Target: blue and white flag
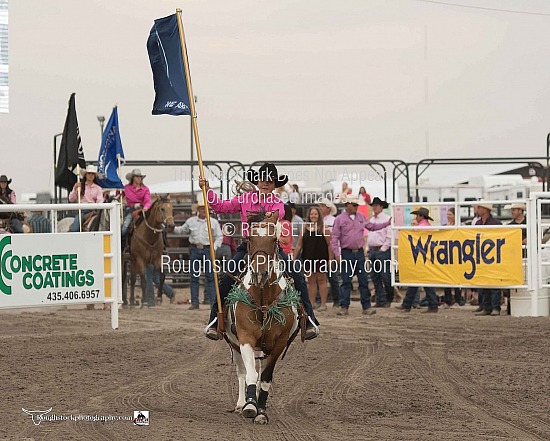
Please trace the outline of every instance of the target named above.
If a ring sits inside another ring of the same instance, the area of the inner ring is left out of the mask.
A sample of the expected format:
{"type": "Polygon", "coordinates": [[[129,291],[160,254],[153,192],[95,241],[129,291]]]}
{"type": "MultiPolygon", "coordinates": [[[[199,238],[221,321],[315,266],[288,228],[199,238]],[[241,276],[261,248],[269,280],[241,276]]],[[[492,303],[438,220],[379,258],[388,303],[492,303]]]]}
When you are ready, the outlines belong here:
{"type": "Polygon", "coordinates": [[[178,116],[179,115],[191,115],[189,97],[184,68],[182,49],[180,40],[176,14],[167,17],[155,20],[147,41],[147,49],[153,74],[155,97],[152,113],[153,115],[166,114],[178,116]]]}
{"type": "Polygon", "coordinates": [[[98,160],[98,182],[101,187],[106,188],[125,188],[118,175],[119,158],[121,163],[125,161],[125,159],[120,136],[117,107],[114,107],[113,110],[103,134],[98,160]]]}

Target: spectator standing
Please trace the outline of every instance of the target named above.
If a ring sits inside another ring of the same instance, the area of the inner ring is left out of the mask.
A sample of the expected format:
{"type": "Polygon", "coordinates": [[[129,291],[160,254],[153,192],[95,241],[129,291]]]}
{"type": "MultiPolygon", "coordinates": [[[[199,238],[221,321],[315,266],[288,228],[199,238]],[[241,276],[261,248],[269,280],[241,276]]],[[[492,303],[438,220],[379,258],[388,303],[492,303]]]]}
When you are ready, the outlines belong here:
{"type": "MultiPolygon", "coordinates": [[[[447,226],[452,226],[456,225],[456,216],[454,207],[450,207],[447,211],[447,226]]],[[[444,296],[445,304],[449,307],[453,304],[452,296],[452,292],[453,288],[444,288],[444,296]]],[[[465,302],[462,297],[460,288],[454,288],[455,296],[455,303],[460,306],[464,306],[465,302]]]]}
{"type": "MultiPolygon", "coordinates": [[[[501,304],[501,290],[490,288],[478,289],[482,299],[479,306],[480,311],[476,312],[476,315],[485,316],[487,315],[500,316],[501,304]]],[[[501,221],[492,216],[493,207],[492,204],[488,204],[480,201],[477,206],[477,210],[479,219],[475,226],[486,225],[502,225],[501,221]]]]}
{"type": "Polygon", "coordinates": [[[359,197],[361,200],[362,198],[365,203],[366,204],[371,205],[371,198],[370,194],[368,194],[364,186],[361,186],[359,190],[359,197]]]}
{"type": "MultiPolygon", "coordinates": [[[[6,175],[0,175],[0,197],[3,203],[8,204],[16,204],[16,194],[14,190],[9,187],[13,179],[8,179],[6,175]]],[[[23,227],[20,219],[14,215],[10,220],[10,227],[13,233],[23,233],[23,227]]]]}
{"type": "MultiPolygon", "coordinates": [[[[104,203],[103,190],[96,182],[97,174],[97,167],[93,165],[88,165],[85,169],[80,171],[81,175],[84,179],[76,183],[69,195],[69,202],[78,202],[80,194],[80,203],[104,203]]],[[[70,228],[71,233],[80,231],[80,226],[79,213],[77,213],[70,228]]],[[[83,216],[91,212],[91,210],[81,210],[83,216]]]]}
{"type": "Polygon", "coordinates": [[[348,315],[352,283],[352,276],[357,275],[359,282],[359,287],[363,314],[371,315],[376,312],[371,307],[370,293],[368,287],[368,277],[365,254],[363,250],[363,236],[365,228],[374,231],[382,229],[390,225],[390,221],[375,224],[366,219],[364,215],[358,213],[359,199],[355,196],[348,196],[345,205],[345,211],[336,218],[331,235],[331,246],[336,259],[340,264],[342,278],[340,304],[340,309],[337,315],[348,315]]]}
{"type": "MultiPolygon", "coordinates": [[[[391,282],[391,230],[389,226],[380,230],[369,233],[367,241],[368,245],[368,254],[371,265],[371,276],[375,289],[376,307],[390,307],[394,296],[394,291],[391,282]]],[[[389,206],[387,202],[375,197],[371,204],[373,215],[370,220],[374,224],[387,222],[390,218],[383,210],[389,206]]]]}
{"type": "MultiPolygon", "coordinates": [[[[431,226],[430,221],[434,221],[429,215],[429,210],[424,207],[420,207],[419,209],[411,212],[411,214],[416,216],[415,220],[418,227],[427,227],[431,226]]],[[[428,309],[424,312],[429,313],[438,313],[438,300],[435,289],[432,287],[424,287],[424,288],[428,302],[428,309]]],[[[399,309],[405,312],[410,312],[412,306],[415,298],[419,290],[419,287],[408,287],[406,293],[405,299],[399,309]]]]}
{"type": "Polygon", "coordinates": [[[290,194],[289,195],[289,202],[296,204],[299,204],[301,201],[301,196],[299,192],[299,188],[297,184],[292,184],[292,190],[290,194]]]}
{"type": "MultiPolygon", "coordinates": [[[[216,296],[212,261],[210,257],[210,244],[208,231],[208,227],[206,223],[206,209],[203,201],[200,201],[192,206],[192,211],[197,214],[184,221],[186,222],[181,226],[175,227],[174,233],[179,234],[189,234],[190,252],[190,261],[189,259],[191,280],[190,284],[191,296],[191,305],[189,309],[199,309],[199,277],[203,271],[205,278],[205,298],[207,298],[212,306],[216,300],[216,296]]],[[[223,239],[221,229],[217,220],[210,217],[213,240],[215,250],[221,246],[223,239]]]]}
{"type": "MultiPolygon", "coordinates": [[[[337,209],[333,202],[329,199],[324,197],[319,199],[318,203],[321,212],[324,225],[332,235],[337,209]]],[[[331,265],[327,274],[328,281],[330,286],[331,297],[333,301],[333,307],[339,307],[340,303],[340,289],[341,277],[337,267],[331,265]]]]}
{"type": "Polygon", "coordinates": [[[304,221],[301,217],[296,214],[297,212],[296,205],[289,201],[286,205],[291,209],[292,217],[291,221],[292,227],[292,251],[296,248],[297,243],[300,232],[302,230],[304,221]]]}
{"type": "Polygon", "coordinates": [[[327,270],[329,263],[333,258],[333,254],[330,244],[330,231],[324,227],[320,208],[313,207],[308,210],[305,226],[299,237],[297,245],[294,251],[294,259],[297,259],[301,251],[302,253],[303,268],[306,274],[310,274],[307,278],[308,284],[308,290],[311,303],[314,304],[317,292],[319,290],[321,301],[318,311],[327,311],[326,305],[328,293],[327,282],[325,274],[327,270]]]}
{"type": "Polygon", "coordinates": [[[225,263],[236,253],[237,245],[233,236],[227,233],[224,227],[225,223],[221,227],[223,238],[221,246],[216,250],[216,258],[222,266],[221,267],[221,271],[225,272],[225,263]]]}
{"type": "Polygon", "coordinates": [[[281,226],[281,232],[279,236],[279,241],[281,248],[285,254],[292,256],[292,244],[293,240],[292,225],[291,221],[292,217],[292,210],[286,203],[284,207],[285,212],[283,218],[280,222],[281,226]]]}

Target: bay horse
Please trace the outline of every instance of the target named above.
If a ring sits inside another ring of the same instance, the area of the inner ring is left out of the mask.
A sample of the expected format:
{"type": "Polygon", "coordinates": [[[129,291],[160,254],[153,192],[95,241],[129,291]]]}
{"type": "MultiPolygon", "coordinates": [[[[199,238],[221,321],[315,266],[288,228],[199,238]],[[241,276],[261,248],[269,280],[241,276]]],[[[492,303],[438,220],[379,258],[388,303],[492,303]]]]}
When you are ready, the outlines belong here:
{"type": "Polygon", "coordinates": [[[278,210],[271,212],[247,212],[250,229],[248,248],[248,270],[228,294],[229,311],[226,315],[226,339],[235,352],[236,368],[239,386],[239,393],[235,411],[247,418],[254,418],[254,423],[265,424],[269,421],[266,413],[267,401],[276,362],[298,331],[298,305],[300,301],[300,295],[285,276],[281,268],[283,261],[279,258],[277,232],[278,210]],[[266,361],[259,363],[260,369],[256,370],[256,355],[263,352],[266,361]]]}
{"type": "MultiPolygon", "coordinates": [[[[158,288],[158,295],[161,296],[164,283],[164,275],[161,269],[161,261],[164,250],[164,244],[162,232],[166,229],[172,231],[175,227],[173,215],[173,207],[171,202],[169,196],[164,197],[158,197],[148,210],[142,216],[141,223],[136,224],[137,219],[133,221],[134,223],[133,233],[128,238],[130,273],[130,306],[135,306],[135,298],[134,293],[137,274],[139,274],[142,288],[142,307],[146,303],[147,295],[147,285],[145,275],[145,270],[147,265],[152,265],[154,270],[159,272],[160,278],[160,282],[158,288]]],[[[154,306],[155,302],[154,298],[149,298],[148,302],[149,306],[154,306]]],[[[123,305],[127,305],[125,290],[123,290],[123,305]]]]}

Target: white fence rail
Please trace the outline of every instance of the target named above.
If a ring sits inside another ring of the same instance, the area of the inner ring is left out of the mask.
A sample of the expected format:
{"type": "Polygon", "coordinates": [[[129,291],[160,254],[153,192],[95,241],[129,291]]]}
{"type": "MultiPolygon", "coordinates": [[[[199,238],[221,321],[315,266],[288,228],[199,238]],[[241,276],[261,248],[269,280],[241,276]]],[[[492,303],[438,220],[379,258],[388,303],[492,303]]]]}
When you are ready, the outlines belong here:
{"type": "Polygon", "coordinates": [[[53,233],[5,234],[0,236],[0,309],[49,306],[104,303],[111,305],[111,325],[113,329],[118,329],[118,312],[122,289],[122,271],[120,245],[120,203],[84,204],[32,204],[0,205],[0,212],[50,212],[53,233]],[[85,233],[57,233],[57,211],[107,210],[109,214],[109,230],[85,233]]]}

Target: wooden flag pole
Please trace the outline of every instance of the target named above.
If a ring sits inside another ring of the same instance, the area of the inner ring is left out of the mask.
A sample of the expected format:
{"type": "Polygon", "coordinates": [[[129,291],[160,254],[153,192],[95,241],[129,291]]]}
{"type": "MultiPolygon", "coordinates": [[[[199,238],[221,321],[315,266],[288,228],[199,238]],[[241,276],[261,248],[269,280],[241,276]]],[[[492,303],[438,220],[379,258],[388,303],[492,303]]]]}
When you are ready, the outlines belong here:
{"type": "MultiPolygon", "coordinates": [[[[199,169],[200,178],[204,179],[204,173],[201,150],[197,122],[197,116],[196,114],[188,62],[182,21],[181,16],[182,10],[177,7],[176,13],[184,67],[185,77],[187,85],[193,132],[195,140],[195,144],[199,169]]],[[[218,310],[217,317],[218,333],[225,333],[225,323],[223,315],[223,307],[219,290],[218,275],[216,270],[215,259],[215,254],[207,193],[206,189],[203,185],[202,192],[206,210],[206,217],[210,246],[210,256],[213,267],[214,283],[215,284],[218,310]]]]}

